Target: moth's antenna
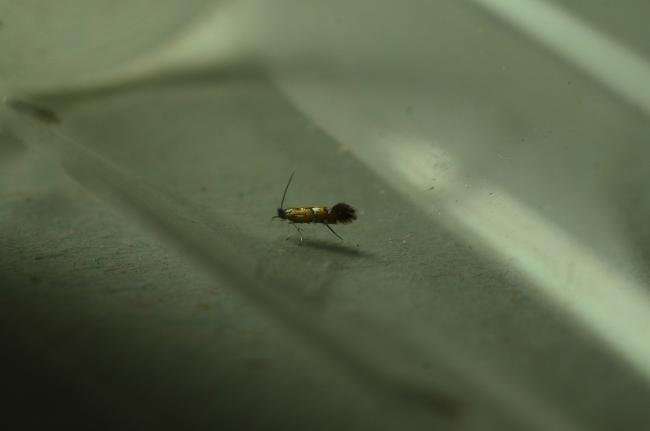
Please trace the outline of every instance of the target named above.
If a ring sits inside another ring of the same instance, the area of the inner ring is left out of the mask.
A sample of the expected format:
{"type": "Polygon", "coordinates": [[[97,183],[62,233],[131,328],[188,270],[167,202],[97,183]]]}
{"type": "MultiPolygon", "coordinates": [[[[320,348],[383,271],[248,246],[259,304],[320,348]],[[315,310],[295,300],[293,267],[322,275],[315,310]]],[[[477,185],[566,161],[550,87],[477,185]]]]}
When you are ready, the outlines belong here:
{"type": "Polygon", "coordinates": [[[295,169],[291,174],[288,181],[283,193],[281,203],[279,208],[284,208],[284,203],[287,191],[291,183],[293,177],[295,173],[295,169]]]}

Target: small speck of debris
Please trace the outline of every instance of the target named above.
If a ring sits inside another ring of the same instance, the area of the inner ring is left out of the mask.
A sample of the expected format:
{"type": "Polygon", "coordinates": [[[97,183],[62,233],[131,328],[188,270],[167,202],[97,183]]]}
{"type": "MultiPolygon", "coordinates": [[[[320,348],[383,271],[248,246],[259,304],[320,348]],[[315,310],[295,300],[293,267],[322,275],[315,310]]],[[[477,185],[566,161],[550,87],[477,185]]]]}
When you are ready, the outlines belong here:
{"type": "Polygon", "coordinates": [[[206,186],[202,186],[200,189],[200,190],[205,192],[206,190],[207,192],[207,188],[206,186]]]}
{"type": "Polygon", "coordinates": [[[411,113],[412,115],[413,110],[412,106],[407,106],[406,109],[406,113],[410,115],[411,113]]]}
{"type": "Polygon", "coordinates": [[[495,194],[492,192],[489,193],[490,197],[491,196],[495,194]]]}
{"type": "Polygon", "coordinates": [[[435,188],[435,186],[432,186],[428,188],[427,191],[434,190],[435,188]]]}
{"type": "Polygon", "coordinates": [[[3,101],[10,108],[19,113],[28,115],[39,121],[49,124],[59,124],[61,121],[56,112],[49,108],[35,104],[31,102],[19,99],[5,97],[3,101]]]}

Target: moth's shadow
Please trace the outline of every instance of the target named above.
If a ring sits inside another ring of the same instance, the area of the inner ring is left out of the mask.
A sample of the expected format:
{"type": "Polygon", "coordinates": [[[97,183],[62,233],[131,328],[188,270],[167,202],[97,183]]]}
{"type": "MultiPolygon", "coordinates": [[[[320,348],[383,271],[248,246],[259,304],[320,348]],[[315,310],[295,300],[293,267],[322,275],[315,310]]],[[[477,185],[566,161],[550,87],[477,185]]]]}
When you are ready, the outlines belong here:
{"type": "Polygon", "coordinates": [[[371,254],[360,249],[358,245],[350,245],[345,243],[322,240],[304,238],[300,246],[324,251],[332,253],[335,253],[351,257],[353,256],[362,257],[369,257],[371,254]]]}

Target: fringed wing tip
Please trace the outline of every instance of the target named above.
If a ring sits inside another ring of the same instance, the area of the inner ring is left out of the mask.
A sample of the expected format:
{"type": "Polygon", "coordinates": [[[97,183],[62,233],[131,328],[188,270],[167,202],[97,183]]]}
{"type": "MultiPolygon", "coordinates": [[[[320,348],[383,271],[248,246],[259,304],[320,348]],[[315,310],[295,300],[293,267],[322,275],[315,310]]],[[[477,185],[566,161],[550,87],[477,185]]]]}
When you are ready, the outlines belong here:
{"type": "Polygon", "coordinates": [[[351,206],[345,203],[338,203],[332,208],[333,212],[337,215],[337,221],[344,224],[346,223],[350,223],[356,219],[356,210],[351,206]]]}

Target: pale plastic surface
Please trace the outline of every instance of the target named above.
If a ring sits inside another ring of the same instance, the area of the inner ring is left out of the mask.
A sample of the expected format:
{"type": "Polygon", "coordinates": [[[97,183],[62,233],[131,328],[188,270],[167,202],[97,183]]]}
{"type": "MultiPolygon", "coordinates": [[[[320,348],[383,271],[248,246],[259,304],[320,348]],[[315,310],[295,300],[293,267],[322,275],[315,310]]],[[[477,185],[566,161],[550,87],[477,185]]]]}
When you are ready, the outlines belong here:
{"type": "MultiPolygon", "coordinates": [[[[16,349],[62,389],[72,387],[70,400],[115,421],[162,427],[228,425],[234,428],[342,429],[428,429],[439,424],[452,429],[641,429],[648,424],[650,364],[648,280],[648,110],[646,60],[633,30],[613,36],[573,12],[544,1],[413,2],[401,2],[222,2],[194,21],[161,27],[159,34],[178,35],[115,71],[113,80],[85,75],[78,85],[34,81],[42,103],[55,109],[63,123],[47,126],[3,107],[3,125],[26,146],[5,137],[2,152],[3,276],[6,280],[3,323],[20,347],[16,349]],[[360,209],[360,221],[337,231],[347,240],[341,243],[319,225],[305,230],[305,243],[299,247],[292,228],[271,220],[287,176],[298,171],[286,204],[313,205],[347,201],[360,209]]],[[[30,86],[5,71],[2,93],[24,97],[30,86]]],[[[39,408],[58,411],[46,397],[39,408]]],[[[594,23],[608,22],[605,10],[594,23]]]]}
{"type": "Polygon", "coordinates": [[[130,62],[158,47],[162,43],[183,32],[192,19],[209,9],[216,2],[209,0],[131,0],[125,1],[103,0],[20,0],[0,0],[0,68],[5,84],[10,81],[13,87],[33,88],[37,87],[68,86],[74,87],[86,79],[111,76],[130,62]]]}

